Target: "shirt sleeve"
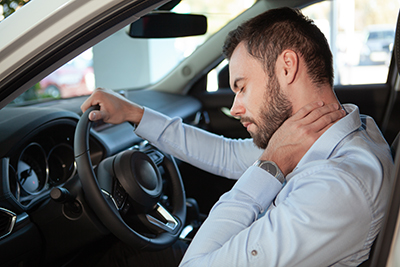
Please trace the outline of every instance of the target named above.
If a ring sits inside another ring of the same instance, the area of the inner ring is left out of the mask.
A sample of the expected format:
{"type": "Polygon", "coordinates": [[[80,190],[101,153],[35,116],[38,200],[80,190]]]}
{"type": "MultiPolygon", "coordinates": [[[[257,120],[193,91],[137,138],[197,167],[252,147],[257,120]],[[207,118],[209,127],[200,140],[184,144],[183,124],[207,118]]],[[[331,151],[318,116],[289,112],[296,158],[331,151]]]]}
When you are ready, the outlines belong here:
{"type": "MultiPolygon", "coordinates": [[[[243,175],[229,192],[224,194],[211,210],[207,219],[203,224],[192,241],[182,261],[181,266],[250,266],[248,260],[247,254],[257,253],[251,251],[251,247],[247,246],[250,236],[247,236],[249,228],[272,202],[275,197],[282,187],[280,182],[264,170],[255,166],[251,166],[243,175]]],[[[266,264],[264,266],[274,266],[266,264]]]]}
{"type": "Polygon", "coordinates": [[[262,150],[256,147],[253,143],[252,139],[229,139],[222,136],[216,135],[195,127],[186,124],[179,118],[170,118],[146,107],[141,121],[134,131],[139,136],[147,140],[152,144],[164,152],[172,155],[177,158],[214,174],[234,179],[238,179],[244,172],[262,154],[262,150]]]}
{"type": "MultiPolygon", "coordinates": [[[[329,171],[321,172],[297,181],[291,181],[281,190],[282,186],[276,179],[262,169],[252,166],[244,174],[230,191],[221,197],[211,211],[207,219],[197,233],[183,259],[180,266],[216,266],[220,267],[245,266],[330,266],[340,260],[344,259],[365,248],[364,240],[369,233],[371,220],[371,214],[364,195],[359,189],[359,185],[346,174],[338,171],[336,175],[345,179],[338,179],[329,171]],[[278,193],[284,200],[275,204],[274,198],[278,193]],[[266,210],[264,216],[258,216],[266,210]]],[[[358,265],[354,263],[348,266],[358,265]]]]}

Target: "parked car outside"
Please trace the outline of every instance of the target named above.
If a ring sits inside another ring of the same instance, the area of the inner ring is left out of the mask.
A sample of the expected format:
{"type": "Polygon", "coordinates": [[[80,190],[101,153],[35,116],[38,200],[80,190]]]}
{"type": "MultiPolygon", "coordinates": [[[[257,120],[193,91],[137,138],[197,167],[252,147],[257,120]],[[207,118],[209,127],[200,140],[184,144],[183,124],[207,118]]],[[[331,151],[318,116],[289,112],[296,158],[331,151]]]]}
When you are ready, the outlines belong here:
{"type": "Polygon", "coordinates": [[[395,30],[393,25],[372,25],[368,27],[365,40],[360,55],[360,65],[381,64],[389,64],[393,48],[395,30]]]}
{"type": "Polygon", "coordinates": [[[40,81],[40,88],[39,93],[47,95],[53,98],[68,98],[78,96],[91,94],[95,88],[94,73],[92,63],[91,49],[83,53],[58,69],[40,81]]]}

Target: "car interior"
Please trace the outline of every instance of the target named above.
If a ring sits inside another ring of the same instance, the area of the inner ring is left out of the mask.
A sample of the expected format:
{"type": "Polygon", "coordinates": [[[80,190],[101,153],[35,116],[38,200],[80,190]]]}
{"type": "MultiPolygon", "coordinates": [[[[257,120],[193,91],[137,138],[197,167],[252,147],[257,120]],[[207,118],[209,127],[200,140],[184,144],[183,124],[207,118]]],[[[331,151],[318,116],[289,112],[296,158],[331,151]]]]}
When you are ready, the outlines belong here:
{"type": "MultiPolygon", "coordinates": [[[[323,2],[325,7],[336,7],[334,1],[290,0],[286,1],[270,0],[251,1],[230,20],[211,34],[206,33],[213,27],[208,14],[178,13],[173,9],[184,5],[182,0],[165,1],[145,0],[141,1],[124,1],[103,11],[51,44],[25,62],[15,62],[14,71],[6,73],[0,80],[0,266],[75,266],[85,261],[88,255],[116,238],[135,246],[159,250],[169,246],[178,238],[189,243],[212,207],[222,194],[232,187],[236,181],[211,174],[163,152],[135,134],[133,125],[126,123],[113,125],[102,122],[90,122],[80,108],[88,94],[62,98],[63,91],[76,85],[68,84],[73,78],[82,86],[95,70],[96,86],[117,90],[123,97],[171,117],[179,117],[186,123],[229,138],[249,138],[249,133],[229,111],[235,96],[229,85],[229,65],[221,54],[221,47],[228,32],[244,21],[271,8],[289,6],[304,9],[323,2]],[[85,65],[83,75],[75,79],[76,73],[67,73],[68,81],[55,88],[58,77],[54,73],[89,50],[94,54],[89,68],[85,65]],[[182,45],[171,38],[184,39],[183,45],[194,48],[178,62],[172,64],[168,50],[161,50],[157,40],[167,40],[167,48],[182,45]],[[160,69],[169,67],[165,74],[145,73],[151,63],[134,65],[135,60],[130,53],[145,54],[152,49],[155,51],[153,65],[160,69]],[[141,173],[126,173],[132,156],[141,173]],[[40,82],[51,75],[55,76],[48,83],[53,87],[40,88],[40,82]],[[193,45],[189,35],[205,39],[202,44],[193,45]],[[134,186],[130,181],[132,175],[139,178],[139,186],[134,186]],[[148,190],[147,178],[156,184],[148,190]],[[158,53],[168,57],[163,61],[157,59],[158,53]],[[51,98],[37,98],[37,92],[51,98]]],[[[392,26],[396,29],[394,42],[387,48],[389,59],[367,66],[358,66],[363,79],[384,69],[384,82],[345,83],[348,71],[338,74],[334,89],[341,103],[355,103],[361,112],[374,118],[392,149],[395,165],[395,178],[382,229],[373,246],[369,260],[359,266],[400,266],[399,210],[400,206],[399,154],[400,108],[400,18],[392,26]]],[[[41,5],[30,2],[0,23],[0,31],[12,29],[8,21],[41,5]]],[[[11,49],[0,42],[0,61],[8,62],[11,49]]],[[[66,12],[79,11],[78,3],[68,3],[66,12]]],[[[27,35],[16,40],[24,42],[36,34],[33,27],[27,35]]],[[[339,49],[334,55],[338,58],[347,52],[339,49]]],[[[315,20],[324,28],[324,22],[317,16],[315,20]]],[[[337,62],[346,69],[351,64],[337,62]]],[[[336,12],[325,10],[328,17],[336,12]]],[[[48,22],[55,20],[57,13],[48,22]]]]}

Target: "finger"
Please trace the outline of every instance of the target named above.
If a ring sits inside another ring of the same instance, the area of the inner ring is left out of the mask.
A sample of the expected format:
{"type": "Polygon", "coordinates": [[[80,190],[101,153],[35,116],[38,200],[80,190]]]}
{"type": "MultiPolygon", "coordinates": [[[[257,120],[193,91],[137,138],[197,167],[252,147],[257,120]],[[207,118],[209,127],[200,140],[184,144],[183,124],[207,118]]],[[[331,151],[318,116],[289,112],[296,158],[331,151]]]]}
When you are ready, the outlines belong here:
{"type": "Polygon", "coordinates": [[[83,112],[85,112],[89,107],[100,104],[101,100],[100,102],[99,98],[102,95],[97,92],[102,91],[102,88],[96,88],[93,92],[84,102],[81,106],[82,113],[83,112]]]}
{"type": "Polygon", "coordinates": [[[85,100],[85,102],[80,106],[82,107],[80,107],[83,113],[91,106],[91,95],[89,98],[85,100]]]}
{"type": "Polygon", "coordinates": [[[89,108],[92,106],[100,105],[101,107],[101,102],[100,100],[96,100],[91,96],[81,105],[81,109],[83,113],[89,108]]]}
{"type": "Polygon", "coordinates": [[[302,119],[304,124],[309,124],[314,122],[327,115],[331,113],[334,113],[339,110],[340,106],[336,103],[332,103],[332,104],[321,106],[323,107],[316,108],[313,110],[303,118],[302,119]]]}
{"type": "Polygon", "coordinates": [[[107,111],[105,111],[103,107],[100,104],[100,110],[94,110],[89,113],[89,120],[94,121],[102,120],[106,121],[108,118],[107,111]]]}
{"type": "Polygon", "coordinates": [[[337,110],[330,112],[323,115],[318,118],[314,121],[307,125],[309,126],[307,127],[310,132],[317,132],[315,133],[321,134],[324,132],[331,126],[345,115],[345,114],[344,110],[337,110]]]}
{"type": "Polygon", "coordinates": [[[306,105],[297,111],[292,117],[295,121],[296,120],[306,117],[309,113],[318,108],[320,108],[324,106],[324,103],[321,101],[314,101],[316,102],[312,102],[306,105]]]}
{"type": "Polygon", "coordinates": [[[102,113],[95,111],[91,111],[93,112],[90,112],[88,116],[89,120],[94,121],[100,120],[101,119],[101,115],[100,114],[102,113]]]}
{"type": "Polygon", "coordinates": [[[346,112],[343,110],[341,109],[327,114],[319,119],[319,127],[321,132],[324,132],[335,123],[346,115],[346,112]]]}

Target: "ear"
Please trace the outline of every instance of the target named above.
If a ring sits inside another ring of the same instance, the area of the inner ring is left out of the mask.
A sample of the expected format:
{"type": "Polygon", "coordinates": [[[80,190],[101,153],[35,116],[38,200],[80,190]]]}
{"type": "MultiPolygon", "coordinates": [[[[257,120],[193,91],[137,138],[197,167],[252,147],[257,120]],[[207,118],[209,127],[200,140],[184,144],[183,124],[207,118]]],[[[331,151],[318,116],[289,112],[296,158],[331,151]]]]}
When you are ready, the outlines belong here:
{"type": "Polygon", "coordinates": [[[297,77],[299,65],[299,58],[297,54],[297,53],[292,50],[286,49],[288,50],[284,50],[278,58],[277,64],[278,72],[281,77],[281,81],[285,82],[288,85],[293,83],[297,77]]]}

